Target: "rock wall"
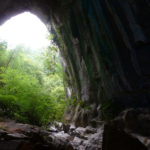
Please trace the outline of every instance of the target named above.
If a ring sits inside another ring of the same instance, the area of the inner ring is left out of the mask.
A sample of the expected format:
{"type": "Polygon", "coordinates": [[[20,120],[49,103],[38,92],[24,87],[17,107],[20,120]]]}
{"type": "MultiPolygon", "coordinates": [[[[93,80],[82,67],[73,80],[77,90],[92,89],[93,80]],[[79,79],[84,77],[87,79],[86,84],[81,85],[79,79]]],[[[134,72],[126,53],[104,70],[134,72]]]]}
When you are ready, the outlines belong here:
{"type": "Polygon", "coordinates": [[[65,81],[66,91],[68,95],[68,100],[70,104],[71,115],[66,115],[66,120],[70,120],[74,121],[78,124],[87,125],[92,118],[97,117],[103,119],[108,119],[112,118],[125,108],[132,107],[150,107],[150,94],[149,96],[150,80],[150,58],[149,60],[150,52],[149,50],[150,46],[150,20],[148,19],[150,16],[150,4],[149,0],[79,0],[59,0],[55,1],[49,0],[5,0],[4,2],[0,2],[0,23],[2,23],[10,17],[24,11],[29,11],[39,16],[55,36],[54,41],[59,45],[62,58],[62,63],[65,69],[65,73],[64,77],[65,81]]]}
{"type": "Polygon", "coordinates": [[[125,108],[132,107],[136,108],[139,107],[150,107],[149,94],[149,83],[150,67],[149,69],[150,62],[149,55],[150,57],[149,46],[150,48],[149,39],[149,28],[150,22],[147,17],[150,16],[150,2],[146,0],[131,1],[113,0],[83,0],[81,1],[75,1],[67,7],[66,13],[62,16],[60,18],[57,28],[58,35],[62,40],[60,44],[62,55],[66,62],[67,66],[66,71],[69,91],[72,91],[72,95],[77,95],[77,99],[82,101],[83,106],[82,109],[76,108],[78,114],[74,115],[74,119],[86,123],[86,118],[99,117],[103,119],[108,119],[112,118],[125,108]],[[90,111],[85,110],[89,105],[90,111]],[[94,112],[95,109],[98,112],[94,112]]]}

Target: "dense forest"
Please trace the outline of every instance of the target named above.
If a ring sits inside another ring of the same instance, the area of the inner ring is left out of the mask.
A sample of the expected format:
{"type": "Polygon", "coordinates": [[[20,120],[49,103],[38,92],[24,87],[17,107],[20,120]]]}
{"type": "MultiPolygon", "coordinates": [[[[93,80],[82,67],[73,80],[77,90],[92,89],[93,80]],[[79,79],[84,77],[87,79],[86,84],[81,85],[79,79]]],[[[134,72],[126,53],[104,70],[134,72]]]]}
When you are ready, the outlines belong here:
{"type": "Polygon", "coordinates": [[[60,121],[63,115],[64,111],[66,107],[66,101],[63,83],[63,79],[62,75],[63,73],[61,65],[59,59],[59,54],[57,46],[53,44],[46,48],[41,49],[37,52],[33,51],[29,48],[22,45],[20,45],[13,49],[8,49],[6,41],[0,41],[0,116],[3,117],[3,116],[14,119],[19,122],[27,123],[42,126],[46,125],[50,122],[55,120],[60,121]]]}

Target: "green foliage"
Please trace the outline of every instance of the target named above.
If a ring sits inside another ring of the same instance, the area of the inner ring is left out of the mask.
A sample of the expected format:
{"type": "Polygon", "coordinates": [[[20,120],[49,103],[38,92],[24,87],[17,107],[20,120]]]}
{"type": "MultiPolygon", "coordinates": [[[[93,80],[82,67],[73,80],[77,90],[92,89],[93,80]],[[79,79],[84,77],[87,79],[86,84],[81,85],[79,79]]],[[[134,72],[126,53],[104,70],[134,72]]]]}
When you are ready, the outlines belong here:
{"type": "Polygon", "coordinates": [[[82,108],[86,110],[90,109],[90,106],[88,102],[80,99],[76,99],[78,98],[76,96],[72,96],[69,100],[69,105],[71,105],[73,107],[80,106],[80,108],[82,108]]]}
{"type": "Polygon", "coordinates": [[[59,55],[57,46],[56,46],[52,45],[54,46],[49,46],[48,49],[45,50],[43,54],[43,59],[44,57],[43,61],[44,67],[44,72],[48,75],[54,74],[57,73],[57,74],[61,73],[61,64],[59,62],[59,57],[58,57],[59,55]]]}
{"type": "Polygon", "coordinates": [[[0,109],[2,111],[2,115],[4,115],[8,117],[12,117],[18,121],[38,125],[40,126],[45,125],[54,120],[61,121],[64,111],[66,107],[66,100],[65,95],[62,78],[62,72],[61,65],[59,59],[58,48],[55,46],[48,47],[46,50],[41,50],[38,56],[34,56],[29,54],[29,50],[22,46],[18,46],[13,50],[7,50],[7,46],[5,46],[5,43],[0,43],[0,109]],[[1,58],[6,58],[2,60],[1,58]]]}
{"type": "Polygon", "coordinates": [[[1,42],[0,43],[0,67],[5,65],[5,61],[6,62],[8,57],[7,48],[7,43],[3,41],[1,42]]]}
{"type": "Polygon", "coordinates": [[[19,105],[18,107],[17,98],[15,96],[9,95],[0,95],[0,111],[1,109],[0,114],[1,116],[4,115],[8,117],[13,117],[15,113],[18,109],[19,105]]]}
{"type": "Polygon", "coordinates": [[[56,108],[55,111],[56,116],[55,114],[55,116],[56,120],[61,121],[61,117],[63,116],[66,106],[66,102],[64,92],[64,88],[60,86],[58,86],[52,90],[51,93],[52,96],[54,100],[56,108]]]}

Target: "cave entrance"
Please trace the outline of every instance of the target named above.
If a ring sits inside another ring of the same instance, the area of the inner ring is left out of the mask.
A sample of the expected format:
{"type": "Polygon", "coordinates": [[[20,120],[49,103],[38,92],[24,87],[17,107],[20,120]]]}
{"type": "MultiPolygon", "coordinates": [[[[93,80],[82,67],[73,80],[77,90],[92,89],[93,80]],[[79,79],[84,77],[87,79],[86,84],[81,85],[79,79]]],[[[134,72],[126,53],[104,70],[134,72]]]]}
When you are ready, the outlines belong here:
{"type": "Polygon", "coordinates": [[[50,40],[47,39],[49,33],[46,27],[40,19],[33,14],[29,12],[24,12],[13,17],[6,21],[0,28],[0,38],[1,38],[7,41],[8,43],[9,48],[13,48],[20,44],[22,44],[27,47],[29,47],[35,50],[35,52],[41,48],[43,47],[47,47],[49,45],[50,41],[50,40]]]}
{"type": "Polygon", "coordinates": [[[1,109],[0,115],[8,117],[24,123],[28,123],[38,125],[47,125],[51,121],[61,121],[62,116],[64,111],[66,107],[66,101],[63,83],[63,72],[60,61],[59,50],[57,46],[53,41],[53,35],[48,33],[44,24],[32,14],[27,12],[14,17],[5,23],[0,29],[0,39],[1,37],[0,46],[0,105],[1,109]]]}

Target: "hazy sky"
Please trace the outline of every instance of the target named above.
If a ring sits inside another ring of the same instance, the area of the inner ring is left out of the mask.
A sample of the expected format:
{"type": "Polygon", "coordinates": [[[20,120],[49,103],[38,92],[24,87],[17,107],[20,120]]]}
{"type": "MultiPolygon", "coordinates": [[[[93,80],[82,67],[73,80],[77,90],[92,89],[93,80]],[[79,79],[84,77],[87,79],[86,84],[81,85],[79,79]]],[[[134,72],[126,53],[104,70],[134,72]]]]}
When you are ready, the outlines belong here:
{"type": "Polygon", "coordinates": [[[28,47],[28,46],[35,50],[40,48],[43,47],[47,46],[49,42],[48,41],[46,38],[46,35],[48,35],[48,32],[45,25],[34,15],[28,12],[25,12],[25,13],[18,15],[12,18],[6,22],[1,26],[0,27],[0,39],[3,39],[7,41],[9,45],[10,48],[14,48],[15,46],[19,44],[23,44],[28,47]]]}

